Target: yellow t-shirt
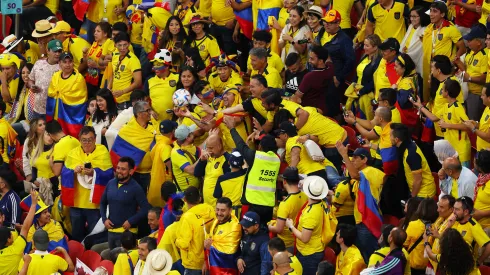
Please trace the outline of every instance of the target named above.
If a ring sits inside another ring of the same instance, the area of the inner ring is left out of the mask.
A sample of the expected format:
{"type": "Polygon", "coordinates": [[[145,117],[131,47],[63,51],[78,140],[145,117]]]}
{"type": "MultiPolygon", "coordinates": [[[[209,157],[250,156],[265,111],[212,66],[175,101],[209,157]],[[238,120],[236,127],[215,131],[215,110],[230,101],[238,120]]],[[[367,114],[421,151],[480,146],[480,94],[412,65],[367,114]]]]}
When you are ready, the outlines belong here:
{"type": "Polygon", "coordinates": [[[225,169],[227,169],[228,165],[225,154],[217,158],[209,157],[205,168],[205,172],[203,186],[203,199],[204,203],[208,204],[214,207],[216,204],[217,199],[213,196],[217,181],[218,177],[224,174],[223,167],[225,164],[225,169]]]}
{"type": "MultiPolygon", "coordinates": [[[[432,110],[433,114],[435,114],[446,105],[447,105],[447,99],[442,96],[442,90],[444,85],[444,81],[439,84],[438,91],[437,89],[436,93],[432,110]]],[[[436,133],[437,136],[442,137],[444,136],[442,131],[438,124],[439,123],[434,123],[434,126],[436,133]]],[[[457,101],[460,102],[464,102],[463,93],[460,91],[459,95],[457,97],[457,101]]],[[[457,81],[457,79],[454,75],[448,78],[457,81]]]]}
{"type": "Polygon", "coordinates": [[[66,157],[71,150],[77,147],[80,147],[80,143],[76,138],[67,135],[62,138],[54,145],[52,158],[53,156],[53,163],[62,163],[65,161],[66,157]]]}
{"type": "Polygon", "coordinates": [[[317,162],[312,160],[303,144],[297,142],[298,136],[294,136],[296,137],[291,137],[287,140],[285,149],[286,151],[285,160],[290,165],[292,156],[291,152],[295,147],[300,149],[299,157],[299,161],[297,165],[298,171],[301,174],[305,174],[307,175],[319,171],[323,171],[326,167],[319,162],[317,162]]]}
{"type": "MultiPolygon", "coordinates": [[[[481,211],[486,211],[490,210],[490,187],[485,186],[489,183],[487,182],[486,184],[478,188],[476,199],[474,204],[474,208],[481,211]]],[[[490,217],[485,217],[477,221],[483,228],[486,228],[490,226],[490,217]]]]}
{"type": "MultiPolygon", "coordinates": [[[[291,114],[293,118],[296,118],[297,116],[297,112],[299,109],[303,109],[304,108],[300,105],[294,102],[287,100],[282,100],[281,105],[284,105],[278,109],[286,109],[291,114]]],[[[267,121],[271,122],[272,123],[274,119],[275,111],[268,111],[267,114],[267,121]]]]}
{"type": "Polygon", "coordinates": [[[123,5],[123,0],[94,0],[96,1],[91,1],[86,14],[87,19],[95,23],[97,23],[105,19],[112,25],[117,22],[124,22],[125,18],[125,14],[117,15],[115,14],[114,9],[117,7],[121,8],[123,5]]]}
{"type": "MultiPolygon", "coordinates": [[[[419,219],[414,221],[410,222],[406,230],[407,238],[404,244],[404,247],[409,250],[415,243],[419,238],[425,231],[425,224],[419,219]]],[[[425,269],[428,262],[428,258],[424,258],[424,242],[422,239],[413,250],[409,253],[410,267],[416,269],[425,269]]]]}
{"type": "Polygon", "coordinates": [[[14,275],[18,274],[19,263],[23,257],[24,250],[26,246],[27,242],[23,236],[19,236],[14,240],[13,244],[0,250],[0,269],[2,272],[2,274],[9,275],[14,275]]]}
{"type": "Polygon", "coordinates": [[[225,26],[226,23],[231,20],[235,19],[235,16],[232,7],[227,5],[225,0],[213,0],[211,6],[211,16],[213,23],[214,23],[219,26],[225,26]]]}
{"type": "Polygon", "coordinates": [[[196,40],[192,42],[193,46],[197,48],[199,51],[200,55],[206,66],[210,65],[210,59],[213,58],[218,57],[220,54],[220,49],[217,40],[212,35],[208,34],[206,34],[203,38],[199,39],[196,39],[196,40]]]}
{"type": "Polygon", "coordinates": [[[452,60],[455,54],[455,50],[454,46],[462,37],[460,31],[451,23],[447,23],[450,25],[438,29],[434,29],[434,24],[429,25],[424,32],[424,39],[433,39],[430,43],[432,46],[432,57],[438,55],[443,55],[447,56],[452,60]]]}
{"type": "Polygon", "coordinates": [[[31,258],[31,263],[30,261],[27,275],[50,275],[59,271],[66,271],[68,268],[68,264],[66,260],[56,255],[50,254],[46,252],[46,254],[30,254],[31,258]]]}
{"type": "Polygon", "coordinates": [[[138,250],[136,249],[134,250],[130,250],[126,253],[120,253],[117,258],[116,262],[114,265],[114,273],[112,274],[131,275],[134,270],[134,266],[135,267],[139,257],[138,254],[138,250]],[[130,266],[129,261],[131,261],[133,268],[132,270],[131,268],[131,264],[130,266]]]}
{"type": "Polygon", "coordinates": [[[355,2],[360,1],[358,0],[344,0],[342,1],[335,1],[334,0],[332,9],[336,10],[340,13],[341,17],[340,27],[343,29],[349,29],[353,26],[351,26],[350,14],[351,16],[351,11],[355,2]]]}
{"type": "Polygon", "coordinates": [[[403,163],[405,172],[405,176],[410,190],[411,192],[413,188],[413,173],[422,173],[422,181],[419,192],[416,197],[427,198],[433,198],[436,194],[436,189],[434,181],[430,168],[426,159],[419,147],[413,142],[404,152],[403,157],[403,163]]]}
{"type": "Polygon", "coordinates": [[[219,74],[216,72],[211,74],[208,78],[208,82],[210,83],[210,87],[215,90],[215,92],[221,95],[223,92],[225,87],[235,87],[243,85],[243,81],[239,74],[232,70],[230,77],[224,82],[220,79],[219,74]]]}
{"type": "Polygon", "coordinates": [[[463,224],[457,222],[451,227],[460,232],[464,239],[472,248],[475,256],[478,254],[478,248],[486,245],[490,242],[490,238],[485,232],[480,224],[472,217],[469,221],[463,224]]]}
{"type": "Polygon", "coordinates": [[[63,50],[72,53],[73,57],[74,67],[77,71],[78,69],[80,64],[82,59],[83,59],[83,49],[85,48],[90,50],[91,46],[87,41],[80,37],[68,37],[63,43],[63,50]]]}
{"type": "Polygon", "coordinates": [[[186,190],[190,186],[199,187],[199,179],[192,175],[184,172],[185,167],[194,164],[193,160],[185,152],[185,151],[189,153],[194,159],[195,162],[199,157],[200,152],[194,145],[182,147],[176,142],[174,142],[174,147],[172,150],[171,155],[172,171],[176,182],[177,180],[177,187],[182,191],[186,190]]]}
{"type": "Polygon", "coordinates": [[[148,80],[149,95],[151,100],[151,105],[153,109],[158,115],[158,120],[160,121],[168,119],[172,119],[172,114],[167,113],[167,110],[173,109],[173,103],[172,98],[174,91],[175,93],[177,83],[179,79],[179,75],[175,73],[170,73],[169,77],[163,78],[156,76],[153,77],[148,80]]]}
{"type": "Polygon", "coordinates": [[[42,152],[32,165],[32,167],[38,168],[37,169],[37,177],[43,178],[45,179],[49,179],[55,176],[51,168],[50,163],[50,159],[53,152],[53,150],[51,149],[46,151],[42,152]]]}
{"type": "MultiPolygon", "coordinates": [[[[267,62],[269,66],[275,68],[280,74],[285,68],[285,66],[281,58],[277,53],[270,51],[268,56],[267,58],[267,62]]],[[[247,67],[250,69],[248,70],[252,70],[251,58],[249,55],[247,62],[247,67]]]]}
{"type": "MultiPolygon", "coordinates": [[[[112,91],[116,91],[126,89],[132,84],[133,80],[133,74],[136,72],[141,71],[141,65],[139,60],[133,53],[129,52],[126,55],[120,62],[119,57],[119,52],[113,53],[112,62],[113,78],[112,91]]],[[[115,98],[117,103],[122,103],[130,100],[130,92],[115,98]]]]}
{"type": "MultiPolygon", "coordinates": [[[[12,102],[6,102],[6,113],[8,113],[11,111],[12,103],[15,99],[18,91],[18,87],[20,78],[20,76],[16,74],[13,79],[9,82],[8,81],[9,92],[12,102]]],[[[0,86],[0,93],[2,89],[0,84],[0,86]]]]}
{"type": "MultiPolygon", "coordinates": [[[[290,266],[293,270],[293,271],[284,274],[287,275],[302,275],[303,273],[303,268],[297,257],[293,255],[289,255],[290,261],[289,260],[290,266]]],[[[275,272],[275,275],[280,275],[279,273],[275,272]]]]}
{"type": "Polygon", "coordinates": [[[354,215],[354,200],[351,195],[353,187],[352,185],[356,184],[356,180],[352,179],[350,181],[348,180],[343,181],[336,186],[335,195],[333,199],[333,206],[332,210],[336,217],[350,216],[354,215]]]}
{"type": "Polygon", "coordinates": [[[357,83],[360,84],[362,83],[362,79],[364,70],[369,63],[370,65],[371,60],[367,57],[365,58],[363,58],[356,68],[357,79],[357,83]]]}
{"type": "Polygon", "coordinates": [[[289,12],[286,7],[285,9],[284,7],[280,9],[279,15],[277,19],[277,21],[280,27],[282,28],[286,27],[284,26],[288,23],[289,17],[289,12]]]}
{"type": "Polygon", "coordinates": [[[452,180],[452,185],[450,193],[450,195],[454,197],[455,198],[459,198],[460,196],[458,194],[458,185],[457,180],[453,179],[452,180]]]}
{"type": "Polygon", "coordinates": [[[27,62],[28,63],[33,64],[39,59],[40,55],[40,50],[38,44],[32,41],[28,40],[27,40],[24,45],[25,45],[25,50],[24,57],[26,58],[27,62]]]}
{"type": "Polygon", "coordinates": [[[409,16],[409,11],[408,6],[400,1],[396,0],[393,5],[390,9],[385,9],[378,3],[373,4],[369,9],[367,13],[367,20],[375,24],[374,33],[378,35],[381,39],[383,41],[388,38],[393,37],[397,39],[400,43],[403,40],[406,30],[405,18],[409,16]]]}
{"type": "MultiPolygon", "coordinates": [[[[223,175],[218,178],[218,182],[216,184],[216,188],[213,194],[215,198],[225,197],[229,198],[232,202],[232,206],[241,206],[241,201],[243,190],[243,186],[245,182],[246,176],[246,170],[239,170],[239,171],[227,173],[223,175]],[[221,193],[218,192],[221,188],[221,193]]],[[[235,216],[240,217],[241,207],[237,207],[233,212],[235,213],[235,216]]]]}
{"type": "MultiPolygon", "coordinates": [[[[488,132],[490,129],[490,108],[486,107],[483,113],[479,122],[479,130],[483,131],[484,132],[488,132]]],[[[490,142],[488,142],[477,136],[476,146],[478,151],[485,149],[490,147],[490,142]]]]}
{"type": "MultiPolygon", "coordinates": [[[[279,72],[273,67],[268,64],[267,65],[262,74],[266,79],[267,80],[267,84],[269,88],[282,88],[283,84],[281,76],[279,72]]],[[[252,76],[258,74],[259,74],[257,70],[252,70],[251,75],[252,76]]]]}
{"type": "MultiPolygon", "coordinates": [[[[453,147],[458,153],[460,161],[463,162],[470,161],[471,147],[470,141],[466,131],[457,130],[453,129],[447,129],[444,133],[444,137],[453,147]]],[[[457,101],[452,104],[453,105],[446,104],[444,108],[440,109],[435,115],[447,123],[456,124],[462,123],[469,119],[462,104],[457,101]]]]}
{"type": "Polygon", "coordinates": [[[180,253],[175,243],[176,237],[177,239],[177,233],[179,229],[180,231],[180,221],[176,221],[170,225],[166,227],[163,235],[157,247],[159,249],[165,249],[172,257],[172,259],[174,263],[180,260],[180,253]]]}
{"type": "MultiPolygon", "coordinates": [[[[296,221],[297,216],[299,212],[303,206],[308,200],[305,194],[301,191],[295,193],[290,193],[279,205],[277,212],[277,218],[284,221],[289,218],[294,221],[296,221]]],[[[284,227],[283,231],[276,235],[285,242],[286,247],[290,247],[294,246],[294,238],[291,231],[286,227],[284,227]]]]}
{"type": "MultiPolygon", "coordinates": [[[[330,147],[334,147],[337,141],[343,142],[347,137],[346,131],[334,120],[330,118],[326,117],[318,112],[316,108],[312,107],[304,107],[303,110],[307,111],[309,115],[308,119],[304,126],[298,130],[298,135],[303,135],[308,134],[317,136],[319,140],[319,144],[325,146],[330,147]]],[[[289,104],[287,100],[283,100],[281,104],[289,104]]]]}
{"type": "MultiPolygon", "coordinates": [[[[476,53],[472,51],[465,56],[466,73],[472,78],[481,76],[487,73],[488,58],[487,53],[487,49],[484,49],[476,53]]],[[[471,82],[467,82],[468,86],[468,91],[472,93],[477,95],[481,95],[481,91],[483,87],[483,85],[471,82]]]]}
{"type": "Polygon", "coordinates": [[[312,234],[310,240],[306,243],[302,242],[300,239],[296,239],[296,248],[303,256],[307,256],[324,250],[324,245],[321,238],[323,226],[323,222],[324,212],[321,202],[317,202],[307,206],[302,210],[300,220],[299,218],[298,230],[302,231],[305,230],[311,230],[312,234]]]}
{"type": "MultiPolygon", "coordinates": [[[[186,26],[188,25],[192,17],[192,14],[197,12],[197,10],[194,6],[194,5],[191,0],[189,6],[183,7],[182,5],[178,5],[174,12],[174,15],[179,17],[181,20],[183,25],[186,26]]],[[[189,28],[185,27],[186,32],[188,33],[188,29],[189,28]]]]}
{"type": "Polygon", "coordinates": [[[381,59],[381,60],[374,74],[375,95],[375,99],[378,99],[379,93],[380,90],[384,88],[390,88],[391,84],[386,74],[386,67],[387,63],[385,59],[381,59]]]}
{"type": "Polygon", "coordinates": [[[341,251],[336,259],[336,274],[359,274],[365,267],[364,260],[359,249],[355,245],[351,245],[345,252],[341,251]]]}

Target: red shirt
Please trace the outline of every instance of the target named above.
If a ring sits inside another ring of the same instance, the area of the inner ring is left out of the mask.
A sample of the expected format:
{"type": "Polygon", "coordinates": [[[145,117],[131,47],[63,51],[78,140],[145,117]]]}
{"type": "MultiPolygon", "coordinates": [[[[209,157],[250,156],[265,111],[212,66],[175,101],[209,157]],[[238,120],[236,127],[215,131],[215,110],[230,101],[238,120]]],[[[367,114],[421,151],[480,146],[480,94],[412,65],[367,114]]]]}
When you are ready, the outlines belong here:
{"type": "Polygon", "coordinates": [[[395,84],[397,83],[400,76],[396,73],[395,68],[395,61],[388,63],[387,61],[386,66],[386,76],[387,76],[389,80],[391,85],[395,84]]]}
{"type": "MultiPolygon", "coordinates": [[[[459,26],[467,28],[471,28],[480,18],[480,14],[467,10],[460,6],[456,5],[455,4],[456,13],[455,20],[455,24],[459,26]]],[[[476,5],[482,6],[483,0],[476,0],[476,5]]],[[[467,0],[459,0],[462,2],[467,4],[467,0]]]]}

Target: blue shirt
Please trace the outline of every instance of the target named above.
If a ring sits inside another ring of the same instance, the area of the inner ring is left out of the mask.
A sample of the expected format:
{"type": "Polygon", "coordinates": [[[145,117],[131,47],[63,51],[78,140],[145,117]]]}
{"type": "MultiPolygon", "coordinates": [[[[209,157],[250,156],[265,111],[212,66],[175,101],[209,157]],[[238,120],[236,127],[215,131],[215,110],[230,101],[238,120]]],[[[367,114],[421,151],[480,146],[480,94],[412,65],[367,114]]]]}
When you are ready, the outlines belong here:
{"type": "Polygon", "coordinates": [[[20,223],[21,218],[20,199],[18,195],[12,190],[9,190],[0,200],[0,208],[2,212],[5,216],[5,220],[3,225],[6,226],[10,227],[16,224],[16,223],[20,223]]]}

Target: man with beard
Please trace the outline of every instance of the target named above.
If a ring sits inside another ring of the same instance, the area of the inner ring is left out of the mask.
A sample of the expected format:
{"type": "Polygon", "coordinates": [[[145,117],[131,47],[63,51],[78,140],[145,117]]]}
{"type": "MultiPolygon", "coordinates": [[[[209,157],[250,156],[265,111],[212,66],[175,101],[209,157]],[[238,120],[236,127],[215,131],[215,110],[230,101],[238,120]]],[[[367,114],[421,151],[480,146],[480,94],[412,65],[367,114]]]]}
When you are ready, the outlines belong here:
{"type": "MultiPolygon", "coordinates": [[[[456,221],[452,228],[453,228],[460,232],[466,242],[470,245],[474,252],[480,248],[484,248],[480,256],[475,260],[477,265],[478,266],[483,263],[486,258],[490,255],[490,245],[488,245],[490,239],[481,226],[471,215],[474,206],[473,202],[471,198],[466,196],[457,199],[454,205],[454,213],[456,221]]],[[[475,252],[474,255],[478,255],[475,252]]]]}
{"type": "Polygon", "coordinates": [[[126,229],[136,234],[137,232],[137,226],[140,220],[144,218],[150,208],[145,194],[142,188],[131,176],[134,171],[134,160],[129,157],[123,157],[119,159],[116,170],[116,178],[109,181],[101,199],[100,208],[101,216],[105,226],[108,230],[108,241],[110,250],[121,245],[120,240],[122,234],[126,229]]]}
{"type": "Polygon", "coordinates": [[[234,263],[236,262],[236,253],[238,250],[241,237],[241,227],[236,216],[231,214],[233,213],[232,202],[228,197],[222,197],[218,199],[216,206],[216,219],[211,227],[210,233],[210,237],[204,241],[204,246],[209,252],[210,273],[217,274],[220,272],[228,272],[225,274],[238,274],[238,270],[234,263]]]}
{"type": "Polygon", "coordinates": [[[240,246],[241,248],[241,253],[237,261],[237,266],[240,273],[246,275],[269,275],[272,268],[271,262],[272,262],[270,253],[268,251],[269,236],[267,231],[260,223],[260,216],[254,212],[250,211],[245,214],[240,222],[243,228],[245,234],[242,238],[240,246]]]}

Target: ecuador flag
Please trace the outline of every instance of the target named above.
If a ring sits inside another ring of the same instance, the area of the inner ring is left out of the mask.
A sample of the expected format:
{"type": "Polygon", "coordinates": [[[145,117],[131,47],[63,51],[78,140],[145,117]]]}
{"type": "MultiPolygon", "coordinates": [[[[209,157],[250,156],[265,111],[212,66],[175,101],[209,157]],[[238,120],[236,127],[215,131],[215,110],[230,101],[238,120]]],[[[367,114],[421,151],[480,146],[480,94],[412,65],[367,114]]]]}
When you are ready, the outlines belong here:
{"type": "Polygon", "coordinates": [[[396,173],[398,168],[397,147],[392,144],[390,138],[390,132],[391,126],[390,128],[391,122],[383,128],[380,136],[379,151],[382,160],[383,166],[383,170],[386,175],[391,175],[396,173]]]}
{"type": "Polygon", "coordinates": [[[230,275],[239,274],[236,266],[237,254],[241,237],[241,227],[237,218],[233,214],[231,217],[231,221],[223,224],[219,224],[218,220],[215,220],[211,228],[210,232],[217,232],[211,236],[212,240],[212,244],[209,251],[209,267],[211,274],[230,275]]]}
{"type": "Polygon", "coordinates": [[[375,237],[379,238],[381,234],[382,220],[382,216],[378,206],[378,202],[372,193],[370,185],[369,177],[374,175],[365,175],[364,172],[360,171],[360,178],[358,190],[357,194],[356,205],[358,210],[362,217],[362,222],[375,237]]]}
{"type": "Polygon", "coordinates": [[[83,127],[86,113],[87,92],[86,83],[84,77],[75,70],[72,75],[66,79],[62,79],[62,71],[54,72],[48,91],[48,95],[46,107],[46,112],[47,120],[58,120],[66,134],[77,137],[82,127],[83,127]]]}
{"type": "Polygon", "coordinates": [[[75,201],[80,198],[75,196],[75,185],[82,185],[78,188],[86,188],[91,190],[89,201],[94,204],[99,204],[103,193],[108,181],[115,177],[114,176],[110,155],[105,146],[97,144],[93,153],[85,154],[82,148],[78,147],[69,152],[66,158],[61,174],[61,193],[63,206],[75,206],[75,201]],[[78,182],[78,177],[74,170],[78,165],[82,165],[86,163],[91,163],[94,173],[91,183],[86,184],[78,182]]]}

